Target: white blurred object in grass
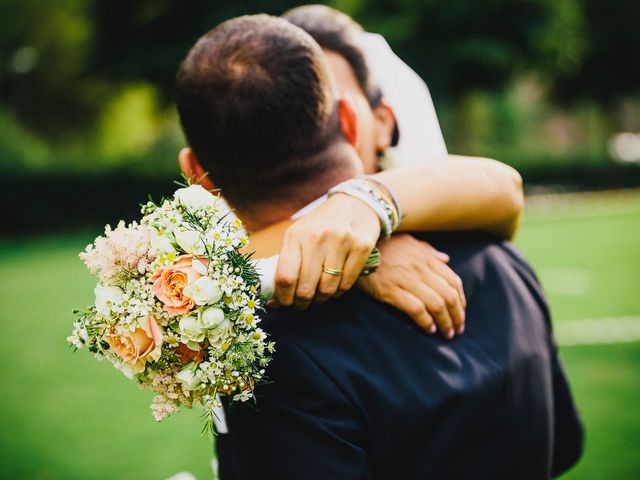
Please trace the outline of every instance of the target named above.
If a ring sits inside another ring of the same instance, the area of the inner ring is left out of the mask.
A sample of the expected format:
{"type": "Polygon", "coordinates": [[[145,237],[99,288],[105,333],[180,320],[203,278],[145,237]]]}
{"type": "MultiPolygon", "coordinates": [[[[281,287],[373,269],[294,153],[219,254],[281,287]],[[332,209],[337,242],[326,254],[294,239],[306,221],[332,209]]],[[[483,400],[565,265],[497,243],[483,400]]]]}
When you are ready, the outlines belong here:
{"type": "Polygon", "coordinates": [[[611,136],[608,142],[608,150],[611,157],[615,160],[622,163],[631,163],[640,162],[640,133],[622,132],[611,136]]]}
{"type": "Polygon", "coordinates": [[[591,319],[557,321],[554,326],[555,334],[559,344],[563,346],[593,345],[600,344],[628,343],[640,341],[640,316],[624,316],[626,317],[591,319]]]}
{"type": "Polygon", "coordinates": [[[582,296],[589,293],[593,285],[593,273],[588,270],[580,268],[564,267],[543,267],[539,269],[543,285],[548,292],[561,295],[582,296]]]}

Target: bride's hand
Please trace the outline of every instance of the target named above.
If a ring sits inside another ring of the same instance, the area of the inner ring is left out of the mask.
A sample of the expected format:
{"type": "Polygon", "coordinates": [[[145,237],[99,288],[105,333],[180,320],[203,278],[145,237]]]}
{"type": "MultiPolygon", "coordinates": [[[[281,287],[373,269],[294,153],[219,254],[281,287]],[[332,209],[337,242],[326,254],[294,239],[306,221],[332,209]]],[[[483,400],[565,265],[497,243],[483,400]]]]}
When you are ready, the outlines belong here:
{"type": "Polygon", "coordinates": [[[358,286],[367,293],[376,298],[395,307],[409,315],[420,327],[430,333],[435,333],[437,327],[445,338],[452,338],[456,333],[461,334],[464,330],[466,301],[461,280],[446,264],[446,258],[427,242],[420,241],[407,234],[398,234],[380,246],[381,256],[381,264],[376,273],[359,279],[358,286]]]}
{"type": "Polygon", "coordinates": [[[293,305],[298,308],[305,308],[313,301],[323,302],[337,293],[347,291],[354,285],[365,265],[380,235],[380,221],[375,212],[362,201],[344,194],[335,194],[314,210],[297,221],[288,228],[284,236],[275,278],[275,298],[278,304],[285,306],[293,305]],[[322,269],[342,271],[342,275],[331,275],[322,269]]]}

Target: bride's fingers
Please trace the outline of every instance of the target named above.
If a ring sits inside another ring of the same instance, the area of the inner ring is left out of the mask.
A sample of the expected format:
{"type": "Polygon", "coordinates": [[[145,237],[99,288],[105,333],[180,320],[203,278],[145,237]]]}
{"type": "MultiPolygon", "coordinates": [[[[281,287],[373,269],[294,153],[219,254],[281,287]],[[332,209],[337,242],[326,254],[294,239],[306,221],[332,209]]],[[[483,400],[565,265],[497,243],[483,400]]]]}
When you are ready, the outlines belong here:
{"type": "Polygon", "coordinates": [[[343,250],[339,251],[329,251],[322,266],[322,271],[316,294],[314,301],[322,303],[335,295],[340,284],[344,271],[346,257],[348,252],[343,250]]]}
{"type": "Polygon", "coordinates": [[[338,288],[338,293],[344,293],[352,288],[359,277],[373,249],[363,243],[361,244],[353,244],[347,257],[344,263],[343,272],[338,288]]]}
{"type": "Polygon", "coordinates": [[[301,259],[301,248],[299,243],[294,240],[290,240],[286,235],[279,255],[274,282],[274,295],[279,304],[283,306],[287,306],[292,305],[294,299],[300,271],[301,259]]]}
{"type": "Polygon", "coordinates": [[[310,245],[302,244],[301,252],[302,256],[299,276],[295,293],[294,304],[295,308],[302,309],[306,309],[313,300],[316,292],[322,271],[322,267],[325,257],[325,253],[317,250],[316,245],[310,245]]]}

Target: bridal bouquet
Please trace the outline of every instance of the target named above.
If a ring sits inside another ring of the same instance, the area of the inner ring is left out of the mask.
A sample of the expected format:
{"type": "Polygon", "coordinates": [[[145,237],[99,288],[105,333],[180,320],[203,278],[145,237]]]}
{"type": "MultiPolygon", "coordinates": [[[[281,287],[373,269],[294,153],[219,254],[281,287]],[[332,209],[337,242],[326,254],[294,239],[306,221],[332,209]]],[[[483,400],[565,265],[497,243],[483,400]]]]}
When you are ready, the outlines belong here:
{"type": "Polygon", "coordinates": [[[254,386],[261,381],[274,348],[258,325],[260,279],[249,256],[239,250],[249,242],[242,231],[240,220],[230,220],[227,210],[217,205],[217,197],[197,184],[176,190],[173,197],[157,204],[150,202],[142,207],[142,220],[128,225],[121,221],[114,230],[107,226],[104,234],[79,255],[98,282],[95,288],[95,304],[84,311],[75,311],[78,316],[68,341],[77,349],[87,348],[99,359],[106,359],[143,388],[157,392],[150,407],[157,421],[178,410],[180,406],[204,408],[209,425],[213,421],[214,407],[219,406],[218,395],[228,395],[232,401],[246,401],[252,398],[254,386]]]}

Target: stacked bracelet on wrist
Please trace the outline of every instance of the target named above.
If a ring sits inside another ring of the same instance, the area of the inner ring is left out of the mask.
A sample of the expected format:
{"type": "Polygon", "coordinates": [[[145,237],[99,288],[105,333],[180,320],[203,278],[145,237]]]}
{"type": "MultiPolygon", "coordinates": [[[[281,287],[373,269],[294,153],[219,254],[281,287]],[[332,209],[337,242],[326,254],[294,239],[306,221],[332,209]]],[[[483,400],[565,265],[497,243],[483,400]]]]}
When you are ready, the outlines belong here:
{"type": "Polygon", "coordinates": [[[341,183],[329,190],[328,195],[330,196],[337,193],[342,193],[358,199],[367,204],[376,213],[379,218],[381,227],[381,240],[388,238],[398,228],[401,219],[399,206],[397,200],[389,188],[385,185],[378,181],[366,176],[362,176],[341,183]]]}
{"type": "Polygon", "coordinates": [[[402,212],[397,198],[393,191],[388,187],[388,185],[378,178],[374,176],[370,175],[363,175],[357,178],[365,179],[365,181],[370,182],[373,186],[377,186],[378,190],[382,192],[388,196],[387,202],[391,201],[391,213],[393,216],[393,231],[397,230],[399,226],[402,219],[402,212]]]}

